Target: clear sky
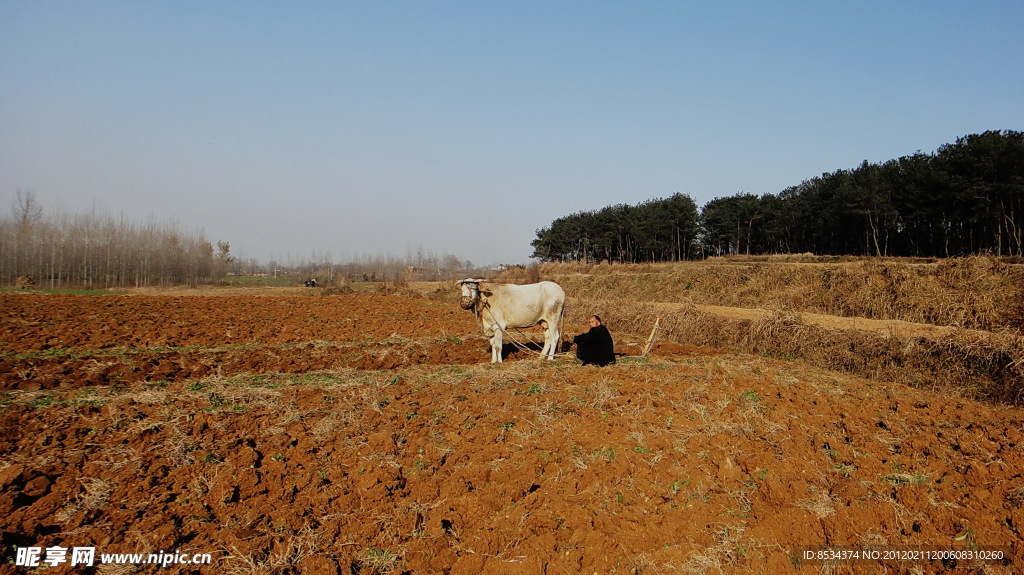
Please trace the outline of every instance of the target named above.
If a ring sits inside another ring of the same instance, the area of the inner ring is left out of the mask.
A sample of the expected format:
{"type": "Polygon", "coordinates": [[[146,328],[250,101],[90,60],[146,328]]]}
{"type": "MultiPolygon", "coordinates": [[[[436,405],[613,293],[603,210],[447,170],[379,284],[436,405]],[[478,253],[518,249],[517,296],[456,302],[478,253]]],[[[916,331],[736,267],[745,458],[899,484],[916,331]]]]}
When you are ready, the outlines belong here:
{"type": "Polygon", "coordinates": [[[109,213],[140,221],[174,221],[231,244],[235,255],[266,260],[329,253],[336,262],[364,254],[451,253],[479,264],[528,262],[535,231],[563,215],[684,193],[701,206],[716,196],[774,193],[828,171],[925,152],[983,130],[1024,130],[1024,1],[700,1],[342,2],[94,1],[0,0],[0,209],[8,210],[18,191],[32,191],[45,209],[109,213]]]}

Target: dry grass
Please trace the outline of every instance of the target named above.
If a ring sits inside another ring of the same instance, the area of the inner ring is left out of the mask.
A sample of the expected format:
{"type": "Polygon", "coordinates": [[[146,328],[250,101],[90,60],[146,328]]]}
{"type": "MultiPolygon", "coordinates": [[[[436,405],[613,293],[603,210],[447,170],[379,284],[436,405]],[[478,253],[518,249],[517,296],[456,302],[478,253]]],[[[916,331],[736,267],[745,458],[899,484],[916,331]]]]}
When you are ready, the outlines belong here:
{"type": "Polygon", "coordinates": [[[308,558],[322,554],[327,542],[321,533],[309,527],[305,527],[296,533],[276,536],[263,536],[272,543],[269,552],[255,555],[245,553],[233,548],[226,562],[225,573],[253,575],[295,572],[303,567],[303,562],[308,558]]]}
{"type": "Polygon", "coordinates": [[[801,359],[826,368],[969,397],[1008,403],[1024,402],[1024,334],[1024,267],[981,256],[937,262],[882,260],[807,263],[777,262],[760,259],[629,265],[613,264],[546,264],[540,269],[544,278],[558,281],[567,292],[566,335],[571,336],[591,313],[599,313],[621,343],[642,341],[660,316],[659,339],[785,359],[801,359]],[[804,313],[909,321],[950,327],[937,336],[915,335],[825,328],[805,322],[804,313]],[[770,310],[759,319],[731,318],[700,310],[709,305],[770,310]]]}
{"type": "Polygon", "coordinates": [[[714,533],[717,544],[706,549],[702,553],[694,554],[682,567],[682,572],[694,575],[702,575],[710,573],[724,573],[727,566],[735,567],[738,561],[737,550],[741,548],[741,543],[743,539],[743,529],[736,527],[722,527],[714,533]]]}
{"type": "Polygon", "coordinates": [[[492,278],[495,282],[521,285],[535,283],[541,281],[541,266],[535,262],[527,266],[517,266],[508,268],[500,272],[492,278]]]}
{"type": "Polygon", "coordinates": [[[836,509],[836,499],[831,495],[823,491],[819,491],[812,497],[795,502],[796,507],[807,510],[818,518],[823,519],[835,513],[836,509]]]}
{"type": "Polygon", "coordinates": [[[62,523],[67,522],[78,513],[82,511],[87,512],[103,508],[107,504],[115,486],[110,480],[98,478],[86,478],[80,480],[82,491],[76,495],[74,499],[56,513],[54,517],[57,521],[62,523]]]}
{"type": "Polygon", "coordinates": [[[619,299],[626,295],[633,300],[760,308],[878,319],[890,319],[976,329],[1020,328],[1024,322],[1024,266],[1006,263],[998,258],[976,256],[930,263],[913,260],[872,259],[832,263],[801,263],[754,258],[727,259],[657,264],[545,264],[540,271],[543,278],[558,281],[570,296],[591,299],[619,299]]]}

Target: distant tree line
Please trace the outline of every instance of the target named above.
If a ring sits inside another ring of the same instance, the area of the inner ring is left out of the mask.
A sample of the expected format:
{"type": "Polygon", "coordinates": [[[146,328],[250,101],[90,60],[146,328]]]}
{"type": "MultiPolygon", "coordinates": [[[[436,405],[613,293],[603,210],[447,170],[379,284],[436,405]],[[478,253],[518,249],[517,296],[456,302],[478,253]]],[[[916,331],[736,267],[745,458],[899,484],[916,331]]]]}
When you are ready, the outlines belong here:
{"type": "Polygon", "coordinates": [[[223,277],[231,260],[229,243],[218,241],[216,249],[200,232],[183,230],[180,225],[154,222],[141,225],[119,218],[94,213],[45,215],[33,192],[19,192],[10,217],[0,219],[0,284],[9,285],[28,282],[36,287],[54,288],[69,287],[100,288],[130,286],[174,285],[199,285],[223,277]]]}
{"type": "Polygon", "coordinates": [[[622,204],[607,207],[597,211],[580,212],[557,219],[550,226],[536,231],[537,237],[531,244],[535,249],[532,257],[547,261],[575,261],[606,260],[615,262],[672,261],[696,258],[699,254],[700,227],[696,203],[689,196],[677,194],[668,198],[651,200],[635,206],[622,204]]]}
{"type": "Polygon", "coordinates": [[[803,253],[851,255],[943,257],[971,254],[1024,255],[1024,132],[990,131],[962,137],[930,154],[917,153],[880,164],[864,162],[857,168],[826,173],[774,194],[759,196],[747,193],[711,200],[699,212],[690,198],[679,195],[634,206],[613,206],[592,212],[582,212],[557,219],[549,227],[537,230],[533,257],[547,261],[606,260],[617,262],[668,261],[715,255],[742,254],[803,253]]]}
{"type": "Polygon", "coordinates": [[[384,254],[358,257],[346,263],[334,263],[329,253],[316,254],[311,258],[288,258],[284,261],[235,258],[227,241],[211,243],[201,231],[186,231],[176,223],[152,222],[141,225],[123,218],[91,212],[83,214],[45,213],[33,192],[18,192],[9,216],[0,218],[0,285],[57,289],[66,288],[100,288],[214,284],[225,281],[228,276],[264,277],[300,285],[304,280],[317,278],[319,285],[327,285],[343,278],[348,281],[377,281],[392,282],[416,280],[437,281],[473,276],[488,275],[491,271],[447,253],[439,255],[420,246],[402,258],[384,254]]]}

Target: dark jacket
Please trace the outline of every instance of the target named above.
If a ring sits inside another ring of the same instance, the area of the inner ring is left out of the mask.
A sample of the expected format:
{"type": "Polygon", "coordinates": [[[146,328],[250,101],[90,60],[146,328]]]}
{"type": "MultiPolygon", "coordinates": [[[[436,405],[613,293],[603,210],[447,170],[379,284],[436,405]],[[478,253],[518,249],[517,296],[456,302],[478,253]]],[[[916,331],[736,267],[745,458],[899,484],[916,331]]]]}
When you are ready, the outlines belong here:
{"type": "Polygon", "coordinates": [[[586,365],[591,364],[602,366],[615,363],[614,346],[613,340],[607,328],[603,324],[591,328],[588,332],[576,336],[572,339],[577,346],[577,357],[586,365]]]}

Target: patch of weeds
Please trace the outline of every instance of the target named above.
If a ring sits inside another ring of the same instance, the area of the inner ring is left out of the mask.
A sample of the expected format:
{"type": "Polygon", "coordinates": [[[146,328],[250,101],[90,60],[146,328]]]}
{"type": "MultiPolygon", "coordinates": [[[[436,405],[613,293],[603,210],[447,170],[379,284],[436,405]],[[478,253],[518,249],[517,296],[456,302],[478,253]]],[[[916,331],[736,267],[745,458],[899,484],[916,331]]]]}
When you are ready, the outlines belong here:
{"type": "Polygon", "coordinates": [[[508,421],[499,426],[499,428],[506,432],[511,430],[515,425],[515,421],[508,421]]]}
{"type": "Polygon", "coordinates": [[[672,483],[671,490],[673,495],[677,495],[683,488],[689,486],[691,480],[688,474],[687,477],[682,480],[678,480],[672,483]]]}
{"type": "Polygon", "coordinates": [[[49,393],[45,393],[32,399],[28,403],[29,407],[36,409],[43,409],[59,405],[61,402],[59,398],[52,394],[49,393]]]}
{"type": "Polygon", "coordinates": [[[86,398],[76,398],[74,401],[74,405],[79,406],[83,406],[98,407],[102,406],[106,404],[106,400],[98,397],[88,397],[86,398]]]}
{"type": "Polygon", "coordinates": [[[73,350],[68,348],[49,348],[51,349],[44,350],[38,353],[37,357],[46,358],[59,358],[67,356],[73,355],[73,350]]]}
{"type": "Polygon", "coordinates": [[[204,462],[208,464],[213,464],[220,463],[224,461],[223,457],[213,452],[207,452],[204,458],[204,462]]]}
{"type": "Polygon", "coordinates": [[[0,393],[0,408],[6,408],[14,399],[14,394],[10,392],[5,391],[0,393]]]}
{"type": "Polygon", "coordinates": [[[562,410],[562,408],[557,401],[550,401],[547,405],[542,415],[554,415],[559,414],[562,410]]]}
{"type": "Polygon", "coordinates": [[[206,382],[198,381],[187,386],[186,389],[187,391],[196,392],[200,392],[204,390],[207,386],[206,382]]]}
{"type": "Polygon", "coordinates": [[[648,454],[653,452],[652,450],[644,446],[637,446],[633,448],[633,452],[634,451],[641,454],[648,454]]]}
{"type": "Polygon", "coordinates": [[[285,460],[285,456],[280,452],[276,452],[271,458],[273,461],[282,462],[285,460]]]}
{"type": "Polygon", "coordinates": [[[922,485],[928,483],[928,478],[926,474],[922,473],[908,474],[910,473],[895,473],[882,477],[882,480],[891,484],[896,487],[907,485],[922,485]]]}
{"type": "Polygon", "coordinates": [[[67,357],[75,357],[74,349],[69,348],[51,348],[49,349],[32,351],[20,354],[13,354],[14,359],[19,360],[46,359],[55,359],[67,357]]]}
{"type": "Polygon", "coordinates": [[[421,417],[420,416],[417,412],[408,412],[405,416],[407,420],[411,420],[417,418],[421,417]]]}
{"type": "Polygon", "coordinates": [[[527,396],[530,396],[542,393],[543,389],[541,385],[537,383],[531,383],[528,387],[526,393],[527,396]]]}
{"type": "Polygon", "coordinates": [[[209,407],[211,410],[218,409],[226,405],[230,404],[230,402],[220,394],[215,391],[211,391],[207,396],[209,403],[209,407]]]}
{"type": "Polygon", "coordinates": [[[751,389],[747,390],[740,394],[740,400],[749,404],[753,407],[759,411],[763,408],[760,404],[763,398],[753,390],[751,389]]]}
{"type": "Polygon", "coordinates": [[[842,463],[843,462],[837,462],[833,464],[833,468],[836,472],[840,474],[845,478],[850,478],[854,472],[857,468],[855,465],[842,463]]]}
{"type": "Polygon", "coordinates": [[[954,538],[955,541],[967,541],[968,545],[973,551],[978,549],[975,533],[971,527],[967,527],[965,531],[960,535],[959,535],[954,538]]]}
{"type": "Polygon", "coordinates": [[[610,462],[616,458],[617,454],[613,447],[606,449],[596,450],[591,454],[596,458],[604,459],[605,461],[610,462]]]}
{"type": "Polygon", "coordinates": [[[400,557],[395,553],[386,549],[378,549],[374,547],[370,547],[365,552],[363,556],[360,560],[361,565],[370,569],[375,573],[386,573],[390,572],[397,566],[400,561],[400,557]]]}

